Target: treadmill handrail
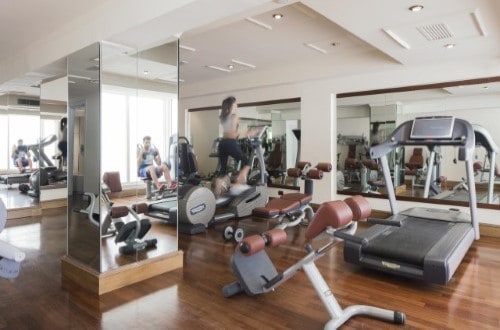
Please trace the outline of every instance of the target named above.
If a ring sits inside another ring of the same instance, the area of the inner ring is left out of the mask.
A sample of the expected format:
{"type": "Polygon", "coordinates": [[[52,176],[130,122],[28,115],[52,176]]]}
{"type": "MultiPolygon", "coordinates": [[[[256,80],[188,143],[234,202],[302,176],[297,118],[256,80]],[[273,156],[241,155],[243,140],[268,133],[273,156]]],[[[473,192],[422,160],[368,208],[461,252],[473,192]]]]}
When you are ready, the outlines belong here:
{"type": "Polygon", "coordinates": [[[488,131],[483,127],[476,124],[472,124],[475,133],[476,145],[484,147],[486,149],[490,163],[489,174],[488,186],[487,203],[493,203],[494,186],[495,176],[495,168],[494,164],[496,164],[496,155],[499,151],[499,148],[496,144],[488,131]]]}
{"type": "Polygon", "coordinates": [[[468,159],[472,159],[475,145],[475,135],[471,124],[465,120],[459,119],[455,119],[451,138],[447,139],[414,139],[410,138],[413,124],[413,120],[407,121],[398,126],[385,142],[371,147],[370,150],[370,155],[372,159],[378,159],[394,150],[400,146],[410,145],[437,146],[449,145],[450,146],[460,146],[466,151],[460,155],[463,156],[460,160],[464,161],[468,159]]]}
{"type": "MultiPolygon", "coordinates": [[[[412,139],[411,134],[414,120],[407,121],[398,126],[385,142],[370,148],[370,155],[372,159],[379,159],[381,164],[392,214],[398,214],[396,199],[387,158],[388,154],[400,146],[409,145],[424,145],[428,146],[457,145],[460,141],[459,154],[458,159],[465,162],[467,178],[467,182],[471,183],[469,189],[469,202],[471,222],[474,230],[475,239],[479,239],[479,227],[477,217],[477,206],[476,193],[474,181],[473,160],[473,156],[475,145],[475,135],[473,127],[470,123],[464,120],[455,118],[450,138],[446,138],[434,139],[430,138],[426,139],[412,139]]],[[[431,119],[434,117],[428,117],[424,119],[431,119]]]]}

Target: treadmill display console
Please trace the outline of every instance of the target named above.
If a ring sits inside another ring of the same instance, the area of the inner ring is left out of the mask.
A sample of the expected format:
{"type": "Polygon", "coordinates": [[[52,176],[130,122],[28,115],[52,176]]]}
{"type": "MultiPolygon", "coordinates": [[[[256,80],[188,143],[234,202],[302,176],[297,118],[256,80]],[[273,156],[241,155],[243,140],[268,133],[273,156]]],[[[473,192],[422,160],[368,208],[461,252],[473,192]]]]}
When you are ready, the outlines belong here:
{"type": "Polygon", "coordinates": [[[451,139],[453,131],[454,123],[454,117],[448,116],[441,117],[420,117],[414,119],[410,135],[410,139],[451,139]]]}

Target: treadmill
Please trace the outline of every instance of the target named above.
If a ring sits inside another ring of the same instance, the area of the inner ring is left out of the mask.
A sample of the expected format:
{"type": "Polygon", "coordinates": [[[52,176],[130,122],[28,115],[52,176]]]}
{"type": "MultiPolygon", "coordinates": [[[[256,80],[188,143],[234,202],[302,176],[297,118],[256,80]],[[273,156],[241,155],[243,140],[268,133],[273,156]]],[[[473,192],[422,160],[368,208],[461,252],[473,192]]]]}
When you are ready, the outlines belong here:
{"type": "MultiPolygon", "coordinates": [[[[473,124],[473,126],[475,137],[475,143],[476,147],[483,147],[486,151],[490,164],[495,164],[496,155],[499,151],[499,148],[496,144],[488,131],[483,127],[479,125],[473,124]]],[[[498,196],[494,196],[495,168],[490,166],[489,171],[488,190],[486,194],[477,194],[476,198],[479,203],[498,204],[499,202],[498,196]]],[[[460,201],[469,201],[468,194],[465,190],[461,190],[453,189],[455,190],[445,191],[432,197],[438,199],[460,201]]],[[[468,190],[468,181],[463,183],[468,190]]]]}
{"type": "Polygon", "coordinates": [[[420,117],[401,124],[385,142],[370,149],[371,159],[380,159],[386,184],[392,215],[387,220],[368,219],[368,222],[377,223],[359,235],[346,238],[344,246],[344,261],[385,272],[437,284],[447,284],[475,239],[480,239],[477,217],[477,207],[475,185],[471,184],[469,188],[470,214],[453,209],[452,210],[415,207],[399,213],[386,155],[396,148],[404,145],[433,147],[438,146],[459,146],[459,160],[465,162],[467,181],[474,183],[473,162],[473,154],[475,143],[474,131],[471,123],[453,117],[443,116],[441,117],[420,117]]]}

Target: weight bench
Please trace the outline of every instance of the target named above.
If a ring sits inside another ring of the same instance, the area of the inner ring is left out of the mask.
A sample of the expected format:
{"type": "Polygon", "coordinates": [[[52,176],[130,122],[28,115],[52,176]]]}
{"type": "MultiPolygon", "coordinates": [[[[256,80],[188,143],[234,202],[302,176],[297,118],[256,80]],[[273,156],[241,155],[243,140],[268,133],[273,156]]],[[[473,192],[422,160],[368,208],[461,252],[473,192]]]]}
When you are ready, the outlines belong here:
{"type": "Polygon", "coordinates": [[[124,243],[125,245],[120,246],[119,251],[122,254],[132,254],[142,250],[156,247],[157,239],[149,239],[145,240],[144,237],[152,227],[149,219],[141,219],[138,213],[144,212],[144,208],[141,204],[141,208],[130,208],[126,206],[115,206],[107,194],[108,190],[113,193],[117,193],[122,191],[120,176],[120,172],[107,172],[103,174],[103,183],[107,186],[103,189],[101,198],[107,209],[107,213],[105,218],[101,227],[101,233],[104,237],[110,234],[116,234],[115,239],[115,244],[124,243]],[[132,216],[133,220],[125,222],[123,218],[128,217],[129,213],[132,216]],[[113,232],[111,229],[113,225],[117,229],[113,232]]]}
{"type": "Polygon", "coordinates": [[[404,324],[406,316],[402,311],[390,310],[368,305],[352,305],[343,309],[339,303],[314,262],[328,253],[335,245],[345,237],[353,239],[352,234],[357,230],[357,220],[363,219],[371,210],[368,203],[358,199],[352,198],[347,201],[335,201],[323,203],[310,223],[305,233],[305,237],[308,241],[305,247],[307,254],[301,260],[279,273],[266,251],[265,247],[277,247],[287,241],[287,233],[281,229],[272,229],[260,235],[255,235],[247,237],[237,245],[235,252],[231,258],[231,266],[236,280],[224,286],[222,290],[223,297],[228,298],[243,292],[251,296],[272,292],[302,269],[309,279],[325,308],[330,318],[324,329],[337,329],[353,316],[362,315],[398,324],[404,324]],[[327,243],[315,249],[310,242],[324,233],[331,237],[327,243]]]}
{"type": "Polygon", "coordinates": [[[306,225],[313,219],[314,212],[310,204],[312,200],[312,192],[313,190],[312,179],[322,179],[324,172],[330,172],[332,168],[331,164],[327,163],[319,163],[314,169],[309,162],[299,162],[297,168],[288,169],[287,174],[292,177],[301,178],[306,180],[304,193],[292,193],[282,194],[280,198],[271,199],[265,207],[258,207],[253,210],[253,215],[257,217],[272,219],[278,219],[278,225],[275,227],[282,229],[295,226],[302,223],[306,225]]]}

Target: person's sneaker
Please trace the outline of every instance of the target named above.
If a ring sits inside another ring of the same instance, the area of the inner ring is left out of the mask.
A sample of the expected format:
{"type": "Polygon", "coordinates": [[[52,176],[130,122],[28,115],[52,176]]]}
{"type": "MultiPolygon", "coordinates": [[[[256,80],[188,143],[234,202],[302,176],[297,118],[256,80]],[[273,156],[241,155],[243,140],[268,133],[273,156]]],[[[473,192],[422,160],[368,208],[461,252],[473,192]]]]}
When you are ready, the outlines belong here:
{"type": "Polygon", "coordinates": [[[242,194],[245,191],[251,188],[252,187],[246,184],[233,184],[229,190],[230,195],[234,196],[238,196],[242,194]]]}
{"type": "Polygon", "coordinates": [[[158,183],[157,185],[157,189],[158,191],[162,191],[166,189],[166,185],[163,183],[158,183]]]}
{"type": "Polygon", "coordinates": [[[230,182],[228,175],[223,177],[220,177],[216,178],[214,188],[214,194],[216,198],[217,199],[221,197],[223,195],[229,190],[230,182]]]}

